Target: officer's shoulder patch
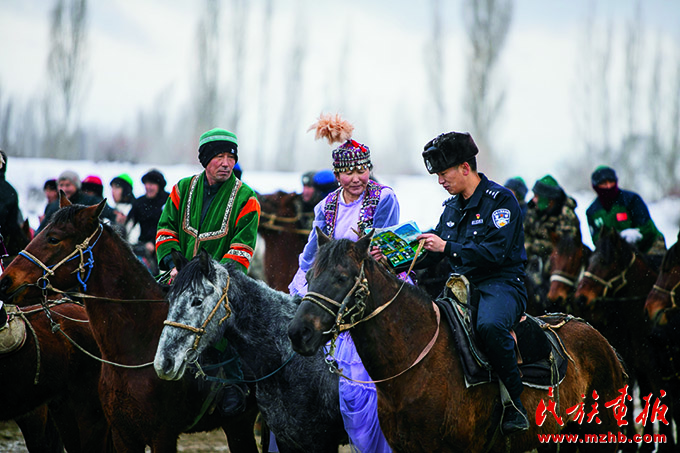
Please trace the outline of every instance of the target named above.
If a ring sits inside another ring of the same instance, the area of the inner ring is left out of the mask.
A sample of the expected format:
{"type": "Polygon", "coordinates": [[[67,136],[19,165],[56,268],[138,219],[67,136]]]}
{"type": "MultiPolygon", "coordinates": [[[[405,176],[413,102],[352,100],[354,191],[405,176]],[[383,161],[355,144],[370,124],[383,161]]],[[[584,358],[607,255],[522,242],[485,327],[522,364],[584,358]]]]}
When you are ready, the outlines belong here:
{"type": "Polygon", "coordinates": [[[495,199],[500,192],[500,190],[488,189],[485,190],[485,195],[489,196],[490,198],[495,199]]]}
{"type": "Polygon", "coordinates": [[[511,214],[509,209],[496,209],[492,214],[492,219],[494,224],[497,228],[501,228],[508,224],[510,221],[511,214]]]}

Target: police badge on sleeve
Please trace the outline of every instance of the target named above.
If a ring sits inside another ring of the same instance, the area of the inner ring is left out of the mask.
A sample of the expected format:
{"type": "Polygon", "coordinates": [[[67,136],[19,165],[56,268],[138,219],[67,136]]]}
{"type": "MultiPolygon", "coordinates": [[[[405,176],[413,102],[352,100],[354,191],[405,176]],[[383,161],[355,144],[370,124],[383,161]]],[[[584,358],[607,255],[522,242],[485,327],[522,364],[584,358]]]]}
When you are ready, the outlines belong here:
{"type": "Polygon", "coordinates": [[[492,214],[492,219],[494,224],[497,228],[501,228],[507,225],[510,221],[510,217],[511,215],[509,209],[497,209],[492,214]]]}

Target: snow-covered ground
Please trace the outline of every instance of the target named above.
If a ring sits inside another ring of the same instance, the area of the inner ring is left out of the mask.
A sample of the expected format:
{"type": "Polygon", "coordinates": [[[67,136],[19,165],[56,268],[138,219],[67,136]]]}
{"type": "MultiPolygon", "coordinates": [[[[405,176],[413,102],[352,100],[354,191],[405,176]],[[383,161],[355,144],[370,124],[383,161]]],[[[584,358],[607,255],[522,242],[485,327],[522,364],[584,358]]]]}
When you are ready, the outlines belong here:
{"type": "MultiPolygon", "coordinates": [[[[128,173],[134,182],[134,193],[138,196],[145,192],[140,178],[151,168],[156,168],[164,174],[168,184],[167,190],[182,177],[198,173],[203,169],[198,165],[175,165],[171,166],[140,164],[80,161],[64,161],[48,159],[30,159],[9,156],[7,179],[16,189],[19,195],[21,210],[34,229],[38,226],[38,216],[42,214],[46,203],[42,188],[45,181],[56,177],[64,170],[75,170],[83,180],[88,175],[98,175],[104,183],[104,194],[111,200],[110,182],[114,177],[122,173],[128,173]]],[[[377,173],[378,179],[394,189],[400,201],[402,221],[414,220],[422,230],[430,228],[436,224],[442,209],[442,202],[449,196],[437,183],[435,176],[413,176],[381,175],[377,173]]],[[[301,173],[309,169],[303,169],[299,172],[269,172],[247,171],[243,173],[242,180],[261,193],[269,193],[280,189],[286,191],[301,191],[301,173]]],[[[676,242],[680,225],[680,199],[668,198],[649,204],[650,213],[657,226],[665,236],[668,247],[676,242]]],[[[585,219],[585,210],[594,198],[594,191],[569,194],[575,198],[578,204],[576,212],[580,219],[586,245],[592,246],[585,219]]]]}

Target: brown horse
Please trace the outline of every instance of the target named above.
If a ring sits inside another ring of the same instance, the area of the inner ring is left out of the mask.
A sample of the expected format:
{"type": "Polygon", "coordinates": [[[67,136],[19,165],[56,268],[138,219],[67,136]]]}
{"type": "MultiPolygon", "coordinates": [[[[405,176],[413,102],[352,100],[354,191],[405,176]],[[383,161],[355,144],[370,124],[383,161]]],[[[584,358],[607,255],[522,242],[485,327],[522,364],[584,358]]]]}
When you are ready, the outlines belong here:
{"type": "Polygon", "coordinates": [[[253,430],[257,409],[252,395],[245,413],[237,417],[223,417],[216,412],[203,414],[205,397],[199,393],[196,379],[192,377],[173,382],[160,381],[151,365],[168,309],[163,288],[157,283],[122,238],[109,227],[100,223],[99,216],[106,202],[90,207],[72,205],[62,196],[62,208],[53,215],[52,221],[27,247],[21,256],[10,264],[0,280],[0,298],[20,300],[41,294],[43,290],[52,291],[68,290],[85,304],[95,339],[105,362],[101,368],[99,393],[103,409],[111,428],[111,436],[115,450],[121,452],[143,452],[147,444],[153,452],[176,452],[178,438],[181,433],[212,430],[221,426],[227,435],[230,450],[236,452],[258,452],[253,430]]]}
{"type": "Polygon", "coordinates": [[[105,451],[108,427],[98,396],[98,386],[100,363],[82,352],[81,348],[96,356],[99,352],[93,337],[84,307],[71,303],[61,301],[56,306],[54,301],[47,305],[34,305],[23,308],[8,306],[13,330],[25,329],[25,342],[18,349],[0,353],[0,388],[5,389],[0,406],[0,420],[14,419],[22,430],[29,451],[62,451],[61,444],[70,452],[105,451]],[[58,433],[52,431],[55,423],[58,433]]]}
{"type": "MultiPolygon", "coordinates": [[[[637,381],[642,397],[654,391],[658,395],[662,385],[655,370],[652,358],[653,352],[648,338],[652,324],[644,314],[645,301],[657,278],[657,274],[654,268],[643,255],[625,241],[614,229],[604,228],[601,232],[592,255],[574,294],[574,302],[580,315],[597,328],[611,343],[622,356],[630,372],[632,381],[637,381]]],[[[634,428],[634,414],[629,412],[628,434],[632,435],[634,428]]],[[[673,439],[671,434],[668,443],[658,445],[662,449],[673,449],[673,439]]],[[[654,427],[648,423],[645,427],[645,433],[650,433],[654,427]]],[[[668,433],[666,425],[659,426],[668,433]]]]}
{"type": "Polygon", "coordinates": [[[587,245],[583,244],[581,234],[576,235],[551,233],[553,248],[550,258],[550,284],[547,296],[546,311],[576,313],[571,304],[573,293],[589,261],[592,251],[587,245]]]}
{"type": "Polygon", "coordinates": [[[298,269],[298,256],[303,250],[308,238],[313,212],[303,212],[301,195],[297,193],[288,193],[280,191],[271,194],[257,195],[261,206],[261,220],[258,227],[258,232],[265,242],[264,261],[264,273],[266,283],[274,289],[281,291],[288,292],[288,287],[298,269]]]}
{"type": "Polygon", "coordinates": [[[680,310],[677,303],[677,292],[680,285],[680,232],[678,241],[667,251],[663,259],[658,277],[645,302],[645,310],[652,325],[650,336],[655,364],[655,369],[662,380],[673,401],[673,411],[677,436],[680,419],[680,342],[678,342],[678,333],[680,329],[680,310]]]}
{"type": "MultiPolygon", "coordinates": [[[[563,430],[551,415],[541,425],[533,424],[527,432],[504,438],[496,435],[498,426],[490,420],[500,400],[498,384],[482,384],[467,388],[451,330],[446,324],[439,325],[437,312],[431,300],[423,291],[398,279],[368,255],[371,233],[355,243],[345,239],[329,241],[320,234],[320,247],[313,267],[307,274],[310,290],[298,309],[288,332],[295,350],[304,355],[313,354],[331,338],[338,327],[348,328],[368,374],[376,381],[380,426],[390,446],[397,452],[437,452],[526,451],[540,446],[538,435],[570,432],[585,433],[618,431],[612,411],[599,411],[601,423],[580,425],[567,419],[566,410],[582,403],[590,409],[590,397],[596,390],[602,402],[613,400],[624,385],[624,370],[612,347],[597,331],[585,323],[574,320],[555,327],[570,358],[567,374],[556,393],[559,397],[559,413],[565,424],[563,430]],[[423,358],[429,342],[434,345],[423,358]]],[[[531,413],[536,413],[541,401],[548,402],[548,391],[526,387],[521,400],[531,413]]],[[[603,445],[595,445],[579,444],[583,451],[604,451],[603,445]]],[[[608,450],[615,451],[616,445],[611,444],[608,450]]]]}

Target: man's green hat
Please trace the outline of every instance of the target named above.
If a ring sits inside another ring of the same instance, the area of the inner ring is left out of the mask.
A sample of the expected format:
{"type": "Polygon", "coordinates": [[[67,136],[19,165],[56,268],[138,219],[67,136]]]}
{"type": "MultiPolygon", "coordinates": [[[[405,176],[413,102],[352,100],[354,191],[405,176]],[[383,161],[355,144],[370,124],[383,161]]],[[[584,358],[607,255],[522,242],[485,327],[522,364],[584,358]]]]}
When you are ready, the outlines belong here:
{"type": "Polygon", "coordinates": [[[536,182],[532,190],[534,194],[540,198],[555,199],[559,199],[564,196],[564,192],[557,182],[553,176],[549,175],[545,175],[536,182]]]}
{"type": "Polygon", "coordinates": [[[237,138],[235,134],[224,129],[218,128],[214,128],[202,134],[199,141],[199,160],[204,169],[212,159],[217,155],[226,152],[233,154],[237,162],[238,160],[237,147],[237,138]]]}

